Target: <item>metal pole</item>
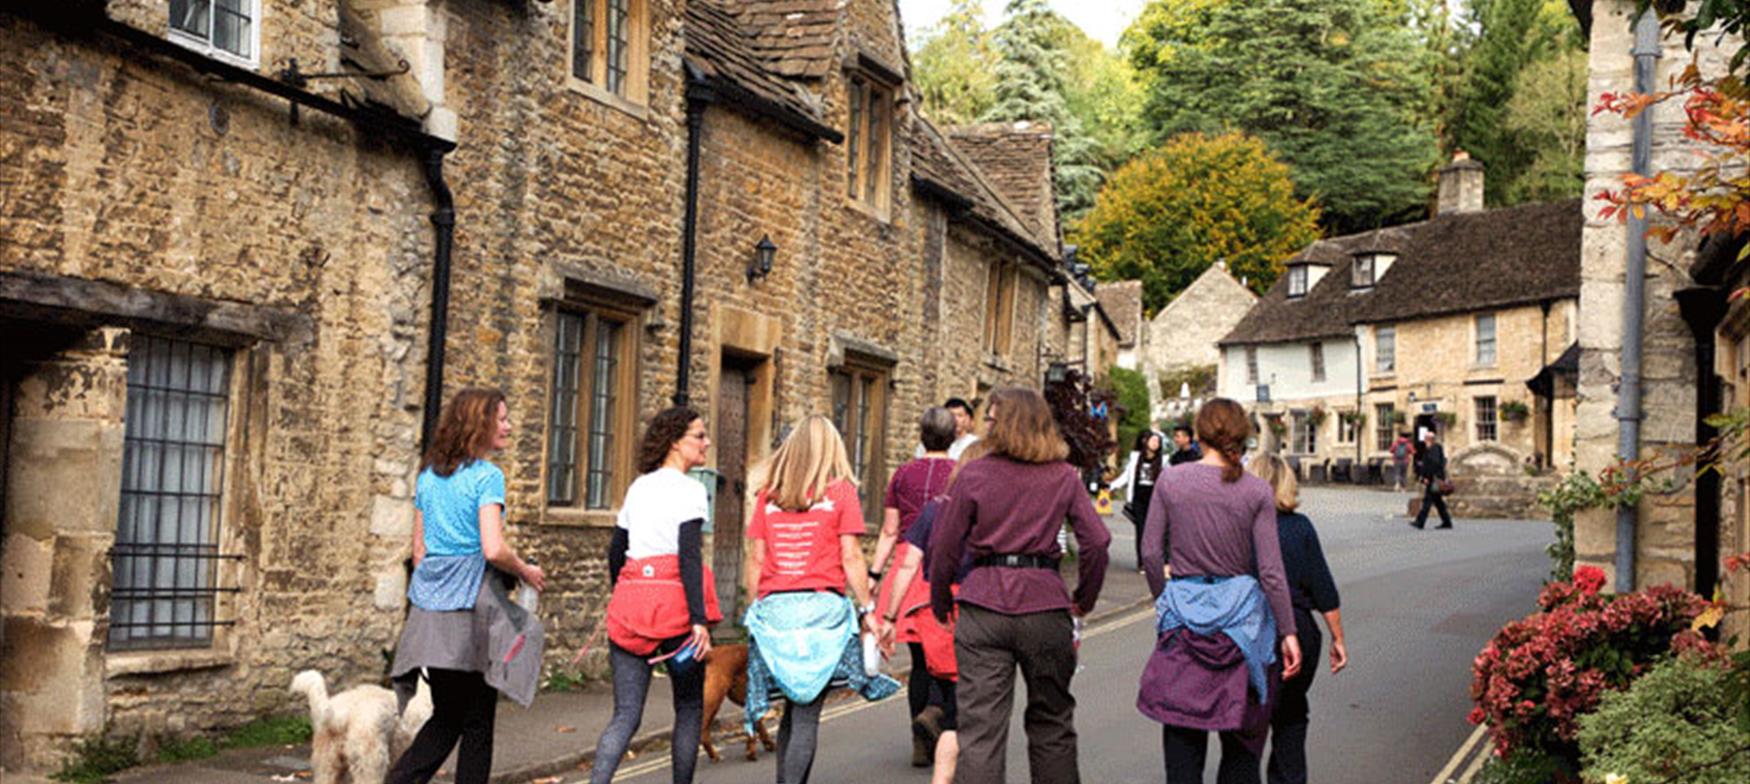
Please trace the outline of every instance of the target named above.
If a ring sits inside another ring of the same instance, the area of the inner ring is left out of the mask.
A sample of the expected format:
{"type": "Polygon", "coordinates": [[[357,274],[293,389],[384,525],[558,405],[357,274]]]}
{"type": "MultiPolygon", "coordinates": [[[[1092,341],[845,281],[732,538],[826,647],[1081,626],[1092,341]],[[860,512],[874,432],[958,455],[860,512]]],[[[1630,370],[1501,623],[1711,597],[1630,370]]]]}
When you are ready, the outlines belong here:
{"type": "MultiPolygon", "coordinates": [[[[1625,268],[1622,331],[1621,370],[1616,417],[1619,423],[1618,457],[1625,462],[1638,461],[1642,412],[1642,354],[1647,244],[1645,218],[1631,212],[1627,224],[1627,255],[1625,268]]],[[[1646,94],[1655,91],[1657,61],[1663,51],[1657,15],[1648,8],[1634,22],[1635,43],[1633,47],[1635,92],[1646,94]]],[[[1616,509],[1616,589],[1620,594],[1632,591],[1635,585],[1636,543],[1638,507],[1624,505],[1616,509]]],[[[1652,110],[1637,115],[1633,122],[1632,165],[1634,173],[1644,176],[1651,175],[1652,110]]]]}

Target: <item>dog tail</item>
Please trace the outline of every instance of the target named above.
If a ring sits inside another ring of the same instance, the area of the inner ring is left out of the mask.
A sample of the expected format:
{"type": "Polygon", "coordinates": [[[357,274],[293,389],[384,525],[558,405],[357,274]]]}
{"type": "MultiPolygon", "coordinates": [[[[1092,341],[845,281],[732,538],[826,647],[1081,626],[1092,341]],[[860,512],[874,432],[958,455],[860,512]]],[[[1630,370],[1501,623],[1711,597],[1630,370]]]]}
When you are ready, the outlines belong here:
{"type": "Polygon", "coordinates": [[[319,729],[325,722],[329,697],[324,677],[321,673],[315,670],[306,670],[298,673],[293,679],[290,688],[292,692],[304,695],[309,702],[311,726],[319,729]]]}

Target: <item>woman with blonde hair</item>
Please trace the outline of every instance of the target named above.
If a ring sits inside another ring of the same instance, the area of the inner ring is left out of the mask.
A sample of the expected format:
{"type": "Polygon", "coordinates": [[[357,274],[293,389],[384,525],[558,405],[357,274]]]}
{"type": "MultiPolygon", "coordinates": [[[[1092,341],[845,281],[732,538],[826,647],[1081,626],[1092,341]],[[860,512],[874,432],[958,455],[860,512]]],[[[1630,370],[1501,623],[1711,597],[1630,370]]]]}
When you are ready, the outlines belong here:
{"type": "Polygon", "coordinates": [[[959,758],[955,781],[971,784],[1001,784],[1006,780],[1005,756],[1017,665],[1027,685],[1027,705],[1024,715],[1031,781],[1074,784],[1079,778],[1071,680],[1076,666],[1073,619],[1093,610],[1105,575],[1110,534],[1094,510],[1076,470],[1065,461],[1069,452],[1047,403],[1037,390],[1007,387],[994,393],[986,410],[988,455],[961,468],[929,542],[932,613],[943,624],[957,608],[954,637],[959,676],[957,691],[959,758]],[[1078,541],[1079,580],[1072,598],[1057,570],[1062,554],[1057,533],[1068,518],[1078,541]],[[957,595],[952,591],[965,556],[971,560],[957,595]]]}
{"type": "Polygon", "coordinates": [[[1271,717],[1271,749],[1267,767],[1269,784],[1304,784],[1308,780],[1305,747],[1309,721],[1308,690],[1316,673],[1321,645],[1320,632],[1312,613],[1321,613],[1331,636],[1331,673],[1339,673],[1348,663],[1341,617],[1339,594],[1312,522],[1298,511],[1298,483],[1293,471],[1281,457],[1272,454],[1253,458],[1247,469],[1273,487],[1281,553],[1305,661],[1299,675],[1285,679],[1271,717]]]}
{"type": "Polygon", "coordinates": [[[781,691],[787,703],[778,734],[777,781],[781,784],[804,784],[810,777],[825,693],[830,685],[845,684],[869,699],[881,699],[899,690],[899,683],[883,675],[869,676],[864,668],[859,631],[873,632],[867,567],[860,542],[865,527],[851,467],[840,435],[827,418],[816,415],[805,418],[768,462],[747,530],[745,574],[749,596],[756,597],[743,616],[750,638],[745,724],[749,731],[766,710],[771,689],[781,691]]]}
{"type": "Polygon", "coordinates": [[[1269,706],[1279,678],[1293,678],[1302,662],[1277,530],[1275,494],[1268,483],[1243,471],[1240,457],[1252,429],[1246,411],[1233,400],[1218,398],[1205,403],[1195,418],[1196,435],[1205,450],[1198,461],[1170,467],[1159,477],[1145,526],[1142,556],[1147,581],[1156,598],[1157,641],[1142,676],[1137,708],[1161,724],[1167,783],[1202,782],[1209,731],[1220,732],[1222,755],[1217,781],[1228,784],[1259,781],[1259,760],[1269,727],[1269,706]],[[1171,580],[1166,579],[1170,554],[1171,580]]]}

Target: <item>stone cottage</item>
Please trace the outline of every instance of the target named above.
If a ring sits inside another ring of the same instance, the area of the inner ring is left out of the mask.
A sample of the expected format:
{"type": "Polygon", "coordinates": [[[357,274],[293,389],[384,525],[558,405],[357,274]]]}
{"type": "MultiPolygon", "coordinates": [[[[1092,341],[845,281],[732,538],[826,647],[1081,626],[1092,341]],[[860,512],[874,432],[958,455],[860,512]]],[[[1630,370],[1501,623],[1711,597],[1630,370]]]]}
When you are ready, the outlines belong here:
{"type": "Polygon", "coordinates": [[[1454,499],[1469,504],[1461,513],[1515,516],[1533,511],[1534,487],[1515,480],[1529,467],[1565,466],[1571,453],[1574,402],[1570,378],[1558,361],[1574,341],[1581,207],[1576,201],[1482,210],[1482,167],[1462,155],[1442,170],[1439,209],[1431,220],[1318,241],[1288,261],[1286,273],[1237,327],[1222,340],[1221,393],[1254,402],[1264,420],[1268,448],[1280,448],[1312,478],[1382,475],[1389,464],[1388,448],[1397,432],[1438,431],[1458,475],[1470,469],[1503,480],[1485,485],[1480,478],[1454,499]]]}
{"type": "Polygon", "coordinates": [[[1115,365],[1130,370],[1140,370],[1148,336],[1148,323],[1142,302],[1142,282],[1137,280],[1101,282],[1094,291],[1103,309],[1112,319],[1118,330],[1118,338],[1115,365]]]}
{"type": "Polygon", "coordinates": [[[1207,269],[1144,326],[1142,367],[1150,385],[1156,421],[1179,417],[1189,412],[1191,402],[1208,396],[1215,391],[1217,369],[1221,352],[1217,342],[1236,327],[1258,300],[1258,296],[1228,272],[1224,263],[1219,262],[1207,269]],[[1182,390],[1188,400],[1180,400],[1182,390]]]}
{"type": "MultiPolygon", "coordinates": [[[[1728,302],[1728,293],[1745,283],[1738,242],[1702,242],[1689,235],[1668,244],[1644,239],[1645,221],[1604,219],[1591,196],[1621,187],[1621,176],[1636,170],[1633,151],[1638,137],[1649,150],[1642,172],[1681,171],[1699,165],[1698,150],[1682,133],[1685,118],[1680,101],[1662,103],[1632,122],[1610,113],[1593,113],[1588,122],[1586,204],[1580,295],[1576,466],[1595,474],[1625,457],[1650,458],[1665,465],[1718,435],[1706,420],[1710,414],[1750,406],[1750,353],[1742,301],[1728,302]]],[[[1686,464],[1669,469],[1679,480],[1670,492],[1648,494],[1637,507],[1584,512],[1575,523],[1576,562],[1604,568],[1619,591],[1669,582],[1709,595],[1719,587],[1734,606],[1750,602],[1750,574],[1724,575],[1721,558],[1750,549],[1746,467],[1732,462],[1719,471],[1696,471],[1686,464]]],[[[1595,0],[1570,3],[1590,38],[1588,95],[1662,89],[1693,62],[1705,77],[1722,73],[1739,40],[1697,36],[1695,51],[1686,50],[1680,35],[1661,37],[1656,20],[1639,20],[1629,0],[1595,0]]],[[[1724,633],[1741,635],[1750,629],[1745,613],[1733,612],[1727,618],[1724,633]]]]}
{"type": "Polygon", "coordinates": [[[910,453],[923,406],[1012,384],[1037,385],[1050,364],[1070,361],[1071,308],[1050,198],[1049,139],[1026,164],[1034,180],[989,178],[965,149],[919,114],[893,0],[500,3],[496,0],[351,0],[304,10],[273,0],[245,0],[242,12],[163,0],[86,0],[0,12],[0,98],[11,121],[0,129],[0,181],[17,184],[0,210],[0,329],[28,351],[4,355],[0,433],[4,502],[4,661],[37,664],[0,670],[0,767],[52,766],[76,735],[150,737],[210,730],[287,709],[290,674],[311,665],[346,683],[379,677],[403,615],[411,499],[421,437],[445,395],[472,384],[506,389],[517,433],[504,455],[513,541],[548,568],[549,655],[563,663],[590,632],[607,596],[603,553],[643,419],[677,400],[700,408],[712,428],[719,485],[713,560],[729,581],[737,571],[747,471],[800,415],[828,412],[847,435],[873,521],[887,473],[910,453]]]}

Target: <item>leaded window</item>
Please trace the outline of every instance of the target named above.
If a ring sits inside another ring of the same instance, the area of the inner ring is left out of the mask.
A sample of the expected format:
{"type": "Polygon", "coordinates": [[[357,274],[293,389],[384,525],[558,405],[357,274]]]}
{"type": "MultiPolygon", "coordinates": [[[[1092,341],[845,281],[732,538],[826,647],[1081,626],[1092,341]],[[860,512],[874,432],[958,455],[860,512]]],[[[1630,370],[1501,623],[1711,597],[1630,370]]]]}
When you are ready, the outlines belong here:
{"type": "Polygon", "coordinates": [[[597,87],[611,95],[638,104],[645,103],[647,88],[649,19],[647,0],[572,0],[570,74],[574,79],[597,87]]]}
{"type": "Polygon", "coordinates": [[[849,119],[846,145],[847,159],[847,195],[851,200],[875,210],[885,216],[889,203],[893,90],[858,73],[850,76],[848,85],[849,119]]]}
{"type": "Polygon", "coordinates": [[[1477,442],[1494,441],[1498,440],[1497,400],[1494,396],[1479,396],[1474,399],[1474,405],[1476,436],[1477,442]]]}
{"type": "Polygon", "coordinates": [[[831,407],[833,423],[843,438],[858,486],[859,501],[862,505],[866,524],[873,526],[879,524],[882,502],[881,495],[885,470],[883,457],[886,408],[886,372],[876,368],[853,364],[831,370],[829,377],[832,399],[831,407]]]}
{"type": "Polygon", "coordinates": [[[173,38],[210,54],[252,62],[255,55],[255,28],[259,14],[258,0],[171,0],[169,10],[169,25],[173,38]]]}
{"type": "Polygon", "coordinates": [[[632,345],[629,313],[597,309],[559,310],[555,325],[547,435],[546,495],[549,506],[597,510],[614,508],[630,471],[626,458],[631,435],[636,380],[631,369],[632,345]]]}

